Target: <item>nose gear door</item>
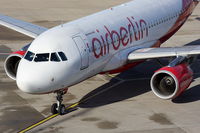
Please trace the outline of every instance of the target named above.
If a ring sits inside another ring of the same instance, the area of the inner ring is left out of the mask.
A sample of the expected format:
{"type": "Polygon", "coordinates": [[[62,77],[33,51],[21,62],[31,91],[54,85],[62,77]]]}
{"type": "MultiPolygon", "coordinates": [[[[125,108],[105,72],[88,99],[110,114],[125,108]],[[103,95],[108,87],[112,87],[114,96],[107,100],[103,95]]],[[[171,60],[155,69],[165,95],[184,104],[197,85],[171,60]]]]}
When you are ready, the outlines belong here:
{"type": "Polygon", "coordinates": [[[73,37],[73,39],[77,47],[81,57],[81,67],[80,69],[82,70],[88,68],[89,64],[89,53],[87,45],[87,44],[86,40],[85,42],[82,36],[84,35],[78,34],[77,35],[73,37]]]}

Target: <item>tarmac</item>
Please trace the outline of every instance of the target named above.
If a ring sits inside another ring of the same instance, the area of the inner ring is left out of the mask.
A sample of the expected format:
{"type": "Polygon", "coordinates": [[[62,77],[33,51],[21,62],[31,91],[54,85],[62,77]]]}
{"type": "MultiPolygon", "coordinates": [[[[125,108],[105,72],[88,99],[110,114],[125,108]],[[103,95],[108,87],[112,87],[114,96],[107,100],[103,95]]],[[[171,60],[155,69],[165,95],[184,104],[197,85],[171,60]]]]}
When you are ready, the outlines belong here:
{"type": "MultiPolygon", "coordinates": [[[[152,75],[154,71],[161,67],[154,61],[146,62],[134,68],[122,73],[115,75],[98,75],[87,80],[70,88],[69,93],[64,96],[64,103],[68,105],[90,96],[97,95],[79,105],[81,106],[76,110],[63,116],[59,116],[28,132],[51,133],[81,133],[168,133],[199,133],[200,129],[200,68],[200,59],[192,65],[195,75],[194,81],[191,85],[189,90],[179,97],[173,100],[162,100],[156,97],[151,91],[149,83],[152,75]]],[[[29,22],[44,26],[49,28],[102,10],[127,1],[127,0],[65,0],[36,0],[32,1],[28,0],[14,0],[10,1],[4,0],[0,0],[0,13],[29,22]]],[[[0,55],[0,132],[7,133],[17,132],[51,115],[50,110],[51,104],[55,102],[55,94],[39,95],[31,95],[23,93],[17,88],[16,83],[7,77],[4,71],[3,64],[6,56],[0,55]]],[[[200,6],[199,4],[185,25],[180,29],[176,35],[166,42],[163,46],[200,45],[200,6]]],[[[32,41],[32,39],[4,27],[0,27],[0,53],[9,53],[17,50],[32,41]]]]}

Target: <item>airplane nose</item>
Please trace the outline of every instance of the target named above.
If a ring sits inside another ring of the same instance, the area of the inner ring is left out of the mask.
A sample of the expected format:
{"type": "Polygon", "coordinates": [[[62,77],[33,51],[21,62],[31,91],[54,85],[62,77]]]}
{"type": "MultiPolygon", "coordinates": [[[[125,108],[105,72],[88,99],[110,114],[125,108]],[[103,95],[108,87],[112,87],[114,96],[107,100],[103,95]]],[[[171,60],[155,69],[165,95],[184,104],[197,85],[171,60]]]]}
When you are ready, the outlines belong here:
{"type": "Polygon", "coordinates": [[[33,84],[26,79],[22,78],[17,78],[16,82],[17,80],[17,85],[20,90],[26,93],[34,93],[34,90],[37,91],[36,89],[37,88],[33,86],[35,85],[31,85],[33,84]]]}
{"type": "Polygon", "coordinates": [[[49,93],[54,91],[60,88],[63,88],[64,85],[60,82],[62,81],[64,76],[63,69],[56,69],[58,68],[57,64],[52,64],[52,67],[47,68],[48,64],[46,63],[35,64],[35,62],[29,62],[25,60],[22,59],[19,64],[17,72],[16,81],[17,85],[19,89],[26,93],[35,94],[40,94],[49,93]],[[59,75],[57,74],[60,73],[59,75]]]}
{"type": "Polygon", "coordinates": [[[19,89],[24,92],[27,93],[33,94],[37,94],[46,93],[47,89],[49,89],[50,85],[49,78],[47,77],[49,77],[46,73],[48,72],[42,73],[41,74],[41,69],[40,71],[39,67],[34,67],[23,61],[21,62],[20,63],[17,72],[16,82],[19,89]],[[33,71],[34,70],[36,71],[33,71]]]}
{"type": "Polygon", "coordinates": [[[39,82],[39,79],[35,78],[34,77],[34,76],[29,75],[29,73],[22,71],[18,71],[17,76],[16,82],[19,89],[24,92],[27,93],[33,94],[38,93],[40,92],[42,88],[41,88],[42,86],[44,90],[44,86],[41,85],[42,81],[39,82]]]}

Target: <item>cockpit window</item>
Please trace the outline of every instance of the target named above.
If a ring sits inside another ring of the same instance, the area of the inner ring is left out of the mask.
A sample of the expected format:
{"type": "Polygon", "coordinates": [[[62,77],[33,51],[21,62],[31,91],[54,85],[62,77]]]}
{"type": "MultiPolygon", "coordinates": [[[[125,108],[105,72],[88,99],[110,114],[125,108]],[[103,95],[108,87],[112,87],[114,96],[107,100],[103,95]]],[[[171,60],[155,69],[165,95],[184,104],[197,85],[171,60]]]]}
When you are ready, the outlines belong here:
{"type": "Polygon", "coordinates": [[[49,61],[49,53],[44,53],[42,54],[36,54],[34,61],[37,62],[45,62],[49,61]]]}
{"type": "Polygon", "coordinates": [[[61,57],[62,61],[66,61],[67,59],[66,55],[62,52],[58,52],[59,56],[61,57]]]}
{"type": "Polygon", "coordinates": [[[35,54],[29,51],[28,51],[25,56],[24,58],[29,61],[32,61],[35,55],[35,54]]]}
{"type": "Polygon", "coordinates": [[[40,53],[36,54],[30,51],[28,51],[24,57],[24,59],[29,60],[27,61],[32,61],[34,60],[36,62],[45,62],[49,61],[56,62],[60,62],[61,60],[63,61],[67,61],[67,57],[66,56],[63,52],[60,52],[56,53],[58,52],[50,53],[40,53]]]}
{"type": "Polygon", "coordinates": [[[57,54],[58,53],[51,53],[51,59],[50,60],[54,62],[60,62],[60,60],[57,54]]]}

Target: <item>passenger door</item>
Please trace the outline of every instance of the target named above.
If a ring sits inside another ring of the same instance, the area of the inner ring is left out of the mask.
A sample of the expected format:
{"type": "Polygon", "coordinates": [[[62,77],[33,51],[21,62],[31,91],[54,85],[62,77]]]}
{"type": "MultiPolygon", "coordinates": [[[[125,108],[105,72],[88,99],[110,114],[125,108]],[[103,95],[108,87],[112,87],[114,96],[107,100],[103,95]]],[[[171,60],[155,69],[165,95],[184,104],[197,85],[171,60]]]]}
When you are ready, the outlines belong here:
{"type": "Polygon", "coordinates": [[[88,68],[89,64],[89,51],[87,46],[87,42],[85,40],[84,42],[83,35],[79,34],[78,34],[74,36],[73,39],[77,47],[81,57],[81,67],[80,69],[82,70],[88,68]]]}

